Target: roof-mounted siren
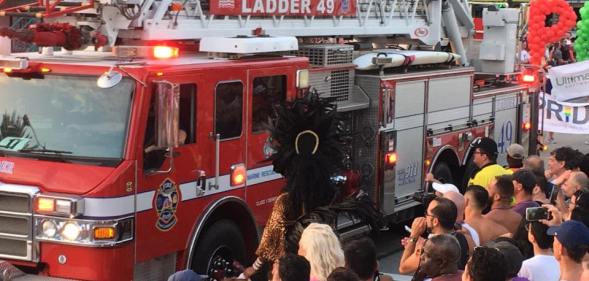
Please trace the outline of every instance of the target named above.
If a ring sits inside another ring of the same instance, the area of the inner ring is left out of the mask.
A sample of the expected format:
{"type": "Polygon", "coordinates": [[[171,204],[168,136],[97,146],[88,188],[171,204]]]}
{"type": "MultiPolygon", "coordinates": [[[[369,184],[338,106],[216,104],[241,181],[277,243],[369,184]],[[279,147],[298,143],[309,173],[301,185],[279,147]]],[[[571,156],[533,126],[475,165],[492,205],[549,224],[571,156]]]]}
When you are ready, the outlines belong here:
{"type": "Polygon", "coordinates": [[[234,54],[241,55],[286,52],[298,50],[298,40],[294,37],[240,37],[227,38],[223,37],[205,37],[200,40],[200,52],[234,54]]]}

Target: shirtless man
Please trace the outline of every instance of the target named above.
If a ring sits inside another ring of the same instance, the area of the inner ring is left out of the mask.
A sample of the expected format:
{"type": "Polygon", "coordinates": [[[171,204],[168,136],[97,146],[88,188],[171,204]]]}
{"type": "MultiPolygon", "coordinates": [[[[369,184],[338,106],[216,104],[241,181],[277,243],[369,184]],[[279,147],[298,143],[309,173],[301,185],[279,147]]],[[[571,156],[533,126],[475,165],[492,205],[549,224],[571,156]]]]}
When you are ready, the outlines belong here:
{"type": "Polygon", "coordinates": [[[491,211],[483,217],[492,220],[506,228],[511,233],[515,233],[522,219],[522,216],[513,210],[511,205],[514,194],[514,188],[511,174],[497,177],[491,181],[488,190],[489,194],[489,198],[491,201],[491,211]]]}
{"type": "Polygon", "coordinates": [[[485,219],[482,214],[489,201],[489,196],[487,190],[480,186],[473,185],[468,187],[465,193],[466,208],[465,209],[465,222],[476,230],[476,231],[480,245],[484,245],[488,241],[493,240],[500,236],[508,235],[509,231],[501,225],[491,220],[485,219]]]}

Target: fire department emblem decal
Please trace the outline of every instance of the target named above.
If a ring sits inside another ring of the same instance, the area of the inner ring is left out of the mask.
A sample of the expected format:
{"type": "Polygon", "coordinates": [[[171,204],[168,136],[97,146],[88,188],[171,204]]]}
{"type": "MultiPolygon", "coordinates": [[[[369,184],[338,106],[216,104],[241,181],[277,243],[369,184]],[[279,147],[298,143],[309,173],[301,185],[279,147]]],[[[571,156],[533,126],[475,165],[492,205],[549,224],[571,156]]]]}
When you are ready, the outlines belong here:
{"type": "Polygon", "coordinates": [[[169,179],[165,179],[162,183],[156,193],[155,196],[154,202],[158,217],[156,224],[156,228],[162,231],[168,231],[176,224],[177,220],[175,213],[176,213],[178,203],[180,199],[180,195],[178,191],[177,186],[174,182],[169,179]]]}
{"type": "Polygon", "coordinates": [[[414,35],[418,37],[425,37],[429,35],[429,29],[424,27],[421,27],[414,30],[414,35]]]}

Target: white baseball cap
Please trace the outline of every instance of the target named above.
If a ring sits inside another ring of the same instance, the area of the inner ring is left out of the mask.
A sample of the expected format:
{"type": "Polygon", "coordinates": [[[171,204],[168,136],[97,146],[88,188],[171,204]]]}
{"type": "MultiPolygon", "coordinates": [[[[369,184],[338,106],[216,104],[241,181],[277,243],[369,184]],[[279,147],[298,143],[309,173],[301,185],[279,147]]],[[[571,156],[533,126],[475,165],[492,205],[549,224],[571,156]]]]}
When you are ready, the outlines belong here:
{"type": "Polygon", "coordinates": [[[459,189],[454,185],[450,183],[443,184],[435,182],[433,182],[432,185],[434,190],[443,194],[447,192],[452,191],[459,193],[460,193],[459,189]]]}

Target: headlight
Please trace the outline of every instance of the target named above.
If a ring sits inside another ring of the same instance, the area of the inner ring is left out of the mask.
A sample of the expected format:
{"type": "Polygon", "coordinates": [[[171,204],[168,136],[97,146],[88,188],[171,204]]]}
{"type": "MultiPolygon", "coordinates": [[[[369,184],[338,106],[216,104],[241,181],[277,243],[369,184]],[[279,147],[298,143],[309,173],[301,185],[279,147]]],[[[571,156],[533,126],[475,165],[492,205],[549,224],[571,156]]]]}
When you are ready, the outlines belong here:
{"type": "Polygon", "coordinates": [[[114,246],[129,241],[133,239],[133,217],[128,217],[119,219],[103,221],[94,220],[72,219],[53,217],[35,215],[35,238],[39,241],[46,241],[94,247],[103,247],[114,246]]]}
{"type": "Polygon", "coordinates": [[[73,222],[68,222],[66,223],[65,223],[61,231],[61,233],[62,237],[66,239],[66,240],[73,241],[77,240],[80,236],[82,229],[77,223],[73,222]]]}
{"type": "Polygon", "coordinates": [[[42,228],[43,234],[47,237],[54,237],[57,233],[57,227],[53,221],[52,221],[47,220],[42,222],[42,228]]]}

